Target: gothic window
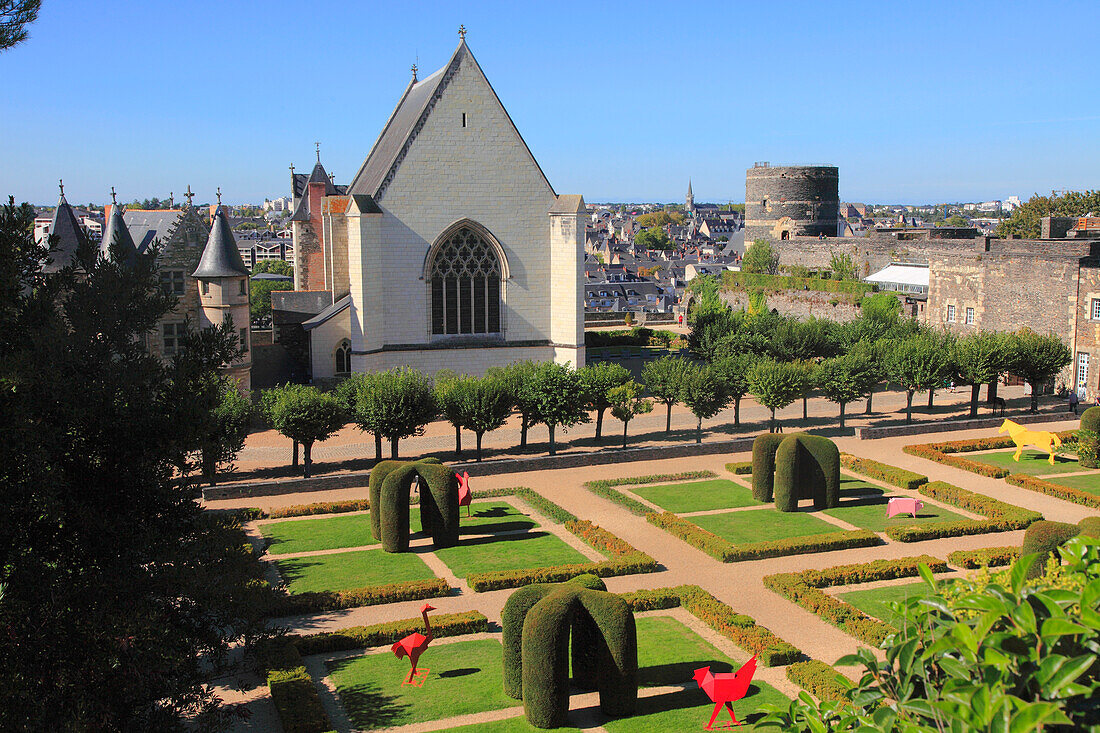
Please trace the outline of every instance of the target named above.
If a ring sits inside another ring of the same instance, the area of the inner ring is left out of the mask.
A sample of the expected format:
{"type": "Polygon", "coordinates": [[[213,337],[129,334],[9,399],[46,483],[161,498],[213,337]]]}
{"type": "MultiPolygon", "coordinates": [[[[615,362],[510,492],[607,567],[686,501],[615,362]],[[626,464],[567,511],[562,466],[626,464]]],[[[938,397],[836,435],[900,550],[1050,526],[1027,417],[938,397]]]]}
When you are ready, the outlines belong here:
{"type": "Polygon", "coordinates": [[[429,277],[431,289],[431,326],[433,335],[501,333],[501,293],[502,271],[501,264],[493,247],[484,236],[465,226],[452,234],[437,250],[429,268],[429,277]]]}
{"type": "Polygon", "coordinates": [[[351,370],[351,346],[349,341],[346,339],[340,343],[335,352],[335,373],[340,374],[349,373],[351,370]]]}

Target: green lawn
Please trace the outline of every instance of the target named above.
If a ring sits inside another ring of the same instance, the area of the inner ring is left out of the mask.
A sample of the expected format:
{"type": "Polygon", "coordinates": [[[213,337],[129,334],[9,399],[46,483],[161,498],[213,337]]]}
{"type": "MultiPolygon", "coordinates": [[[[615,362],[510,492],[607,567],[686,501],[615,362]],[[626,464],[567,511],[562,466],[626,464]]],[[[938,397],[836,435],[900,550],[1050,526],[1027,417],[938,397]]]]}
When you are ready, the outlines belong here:
{"type": "Polygon", "coordinates": [[[466,508],[460,508],[462,534],[479,534],[531,528],[538,526],[536,522],[509,503],[502,501],[477,501],[470,506],[471,514],[470,518],[466,516],[466,508]]]}
{"type": "Polygon", "coordinates": [[[849,497],[863,496],[867,496],[871,495],[878,496],[885,494],[885,490],[863,479],[843,474],[841,474],[840,481],[840,495],[842,500],[849,497]]]}
{"type": "MultiPolygon", "coordinates": [[[[290,520],[260,525],[260,531],[269,541],[268,552],[273,555],[314,551],[349,547],[360,547],[378,544],[371,534],[369,513],[312,519],[290,520]]],[[[413,510],[415,513],[416,527],[419,522],[419,510],[413,510]]]]}
{"type": "Polygon", "coordinates": [[[754,500],[749,489],[733,481],[724,479],[709,480],[674,484],[643,486],[628,489],[633,493],[671,512],[682,513],[725,508],[734,508],[754,505],[759,503],[754,500]]]}
{"type": "MultiPolygon", "coordinates": [[[[521,713],[518,717],[508,718],[500,721],[481,723],[443,729],[432,733],[536,733],[547,729],[538,728],[529,724],[521,713]]],[[[571,726],[549,729],[562,731],[579,729],[571,726]]],[[[521,700],[516,702],[521,704],[521,700]]]]}
{"type": "Polygon", "coordinates": [[[342,705],[355,728],[367,730],[449,718],[454,716],[520,706],[522,702],[506,697],[502,685],[502,652],[500,643],[493,638],[432,645],[422,655],[419,667],[432,670],[421,688],[401,685],[410,670],[410,662],[385,652],[329,662],[328,667],[342,705]]]}
{"type": "Polygon", "coordinates": [[[904,602],[907,598],[922,597],[928,594],[928,586],[922,581],[868,590],[859,590],[838,594],[838,598],[846,602],[873,617],[895,626],[901,624],[901,617],[887,606],[887,602],[904,602]]]}
{"type": "Polygon", "coordinates": [[[1014,450],[994,453],[972,454],[958,454],[964,457],[985,464],[1008,469],[1014,473],[1020,473],[1039,476],[1077,471],[1082,470],[1076,458],[1065,455],[1056,455],[1054,467],[1049,464],[1049,458],[1047,453],[1026,448],[1021,455],[1019,462],[1013,460],[1014,450]]]}
{"type": "Polygon", "coordinates": [[[1100,472],[1084,475],[1063,477],[1046,479],[1054,483],[1074,488],[1096,495],[1100,495],[1100,472]]]}
{"type": "Polygon", "coordinates": [[[800,512],[780,512],[773,508],[745,511],[691,517],[691,521],[703,528],[735,544],[747,543],[843,531],[838,527],[822,520],[808,513],[800,512]]]}
{"type": "Polygon", "coordinates": [[[566,564],[591,562],[588,558],[552,534],[540,531],[507,536],[460,540],[459,545],[434,551],[436,556],[446,564],[457,577],[463,578],[472,573],[545,567],[566,564]]]}
{"type": "Polygon", "coordinates": [[[336,591],[405,581],[430,579],[436,577],[419,556],[413,553],[387,553],[380,549],[373,549],[312,556],[282,560],[275,562],[291,593],[300,593],[314,591],[336,591]]]}
{"type": "Polygon", "coordinates": [[[677,619],[666,616],[647,616],[636,619],[638,643],[639,685],[645,687],[682,684],[691,681],[695,669],[708,666],[716,673],[730,672],[734,669],[732,660],[677,619]]]}
{"type": "Polygon", "coordinates": [[[963,516],[939,507],[926,503],[915,519],[909,514],[900,514],[888,519],[886,513],[888,497],[883,496],[860,500],[844,500],[839,507],[825,510],[826,514],[864,529],[880,532],[891,526],[903,526],[934,521],[954,521],[968,519],[963,516]]]}

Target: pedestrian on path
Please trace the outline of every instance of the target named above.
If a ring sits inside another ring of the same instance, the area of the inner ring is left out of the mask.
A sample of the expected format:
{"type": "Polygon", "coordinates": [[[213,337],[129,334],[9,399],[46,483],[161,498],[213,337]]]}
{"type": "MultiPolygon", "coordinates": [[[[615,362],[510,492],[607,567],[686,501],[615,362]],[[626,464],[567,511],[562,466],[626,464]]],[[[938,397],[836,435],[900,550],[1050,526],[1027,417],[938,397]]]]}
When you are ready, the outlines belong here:
{"type": "Polygon", "coordinates": [[[1077,415],[1077,409],[1079,401],[1079,398],[1076,390],[1071,390],[1069,394],[1068,403],[1069,401],[1069,407],[1075,416],[1077,415]]]}

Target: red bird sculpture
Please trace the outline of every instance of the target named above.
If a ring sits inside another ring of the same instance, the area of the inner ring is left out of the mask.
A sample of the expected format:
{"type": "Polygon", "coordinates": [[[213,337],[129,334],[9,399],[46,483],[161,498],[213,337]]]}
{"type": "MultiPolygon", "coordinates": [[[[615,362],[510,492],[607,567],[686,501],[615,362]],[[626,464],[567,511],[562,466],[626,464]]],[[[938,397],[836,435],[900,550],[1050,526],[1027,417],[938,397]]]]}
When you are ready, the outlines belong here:
{"type": "Polygon", "coordinates": [[[415,632],[405,637],[392,645],[391,649],[398,659],[408,657],[411,663],[411,670],[405,682],[412,683],[417,671],[417,663],[421,655],[426,649],[433,639],[433,635],[427,613],[437,609],[426,602],[421,610],[425,626],[425,635],[415,632]]]}
{"type": "Polygon", "coordinates": [[[472,493],[469,484],[469,476],[467,471],[460,475],[456,473],[456,477],[458,481],[458,491],[459,507],[465,506],[467,509],[467,516],[470,517],[470,508],[472,501],[472,493]]]}
{"type": "Polygon", "coordinates": [[[741,725],[735,716],[730,703],[743,698],[747,691],[750,682],[756,670],[756,657],[755,655],[737,671],[733,673],[712,674],[709,667],[695,670],[694,679],[702,689],[715,704],[714,710],[711,717],[706,726],[706,730],[712,730],[712,726],[720,710],[724,707],[728,710],[734,725],[741,725]]]}

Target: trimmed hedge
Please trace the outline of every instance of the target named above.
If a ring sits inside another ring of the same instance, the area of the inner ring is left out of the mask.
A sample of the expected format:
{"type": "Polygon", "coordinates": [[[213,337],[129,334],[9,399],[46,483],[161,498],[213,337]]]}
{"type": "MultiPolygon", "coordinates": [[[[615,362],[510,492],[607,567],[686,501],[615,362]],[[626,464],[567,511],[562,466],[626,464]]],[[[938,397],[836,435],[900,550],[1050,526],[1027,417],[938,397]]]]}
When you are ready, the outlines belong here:
{"type": "Polygon", "coordinates": [[[303,665],[295,668],[270,672],[267,678],[267,684],[285,733],[323,733],[332,729],[332,725],[322,705],[315,684],[303,665]]]}
{"type": "Polygon", "coordinates": [[[773,484],[776,508],[783,512],[797,512],[799,499],[812,498],[814,509],[821,510],[839,506],[839,450],[833,441],[824,437],[805,434],[795,434],[784,437],[775,452],[775,475],[773,484]]]}
{"type": "Polygon", "coordinates": [[[893,466],[870,459],[862,458],[843,452],[840,457],[841,465],[870,477],[898,487],[913,490],[928,482],[928,477],[911,471],[893,466]]]}
{"type": "Polygon", "coordinates": [[[822,534],[765,541],[735,545],[724,539],[675,514],[668,512],[647,514],[648,521],[711,556],[723,562],[733,562],[853,548],[881,545],[881,540],[875,532],[867,530],[840,531],[822,534]]]}
{"type": "Polygon", "coordinates": [[[617,486],[643,485],[657,483],[669,483],[680,480],[687,480],[709,478],[713,478],[717,476],[714,472],[706,470],[669,474],[662,474],[625,478],[602,480],[595,480],[584,483],[584,487],[590,491],[623,507],[632,513],[642,517],[652,511],[651,507],[636,500],[614,489],[617,486]]]}
{"type": "MultiPolygon", "coordinates": [[[[311,655],[390,645],[410,634],[422,630],[423,622],[421,617],[400,620],[366,626],[352,627],[333,632],[324,632],[292,638],[290,645],[299,655],[311,655]]],[[[432,616],[431,621],[433,635],[437,638],[479,633],[488,631],[488,619],[478,611],[469,611],[464,613],[443,614],[432,616]]]]}
{"type": "Polygon", "coordinates": [[[370,480],[371,505],[376,509],[370,514],[372,535],[381,540],[382,550],[392,553],[408,552],[410,540],[410,500],[413,482],[422,481],[420,496],[420,519],[423,531],[431,536],[434,549],[457,546],[460,526],[457,477],[451,468],[434,459],[424,459],[410,462],[383,461],[372,469],[370,480]],[[376,474],[382,474],[382,478],[376,481],[376,474]]]}
{"type": "Polygon", "coordinates": [[[1095,495],[1072,487],[1065,486],[1024,474],[1010,474],[1006,479],[1009,483],[1025,489],[1045,494],[1077,504],[1094,508],[1100,509],[1100,496],[1095,495]]]}
{"type": "Polygon", "coordinates": [[[1079,449],[1078,460],[1082,467],[1089,468],[1096,468],[1100,466],[1095,458],[1100,452],[1100,446],[1097,442],[1097,437],[1100,432],[1100,406],[1094,406],[1086,409],[1082,414],[1080,424],[1082,435],[1080,439],[1082,443],[1088,442],[1084,451],[1079,449]]]}
{"type": "Polygon", "coordinates": [[[752,461],[744,461],[742,462],[733,462],[725,464],[725,469],[729,472],[735,475],[748,475],[752,474],[752,461]]]}
{"type": "Polygon", "coordinates": [[[652,590],[641,590],[621,595],[630,605],[635,612],[639,612],[682,607],[709,627],[749,653],[757,655],[759,663],[766,667],[780,666],[791,663],[802,656],[799,649],[775,636],[770,630],[757,624],[752,617],[738,613],[697,585],[682,585],[652,590]]]}
{"type": "MultiPolygon", "coordinates": [[[[1009,435],[985,438],[909,445],[902,448],[905,453],[992,478],[1008,478],[1012,472],[1008,469],[985,464],[952,454],[994,449],[1016,447],[1009,435]]],[[[1064,431],[1056,434],[1062,441],[1072,441],[1076,431],[1064,431]]]]}
{"type": "Polygon", "coordinates": [[[1054,521],[1042,520],[1032,524],[1025,533],[1019,555],[1039,554],[1039,558],[1029,569],[1027,577],[1031,578],[1038,577],[1045,572],[1048,559],[1052,553],[1059,558],[1058,548],[1066,542],[1079,534],[1082,530],[1078,525],[1054,521]]]}
{"type": "Polygon", "coordinates": [[[829,700],[847,703],[846,691],[852,688],[851,682],[831,666],[819,660],[811,659],[792,663],[786,670],[786,675],[789,680],[806,690],[822,701],[829,700]]]}
{"type": "MultiPolygon", "coordinates": [[[[614,594],[567,583],[551,588],[529,608],[522,618],[521,663],[522,694],[527,721],[538,728],[554,728],[567,724],[570,689],[569,638],[575,626],[587,627],[583,633],[599,643],[581,646],[577,650],[584,659],[579,671],[578,687],[598,687],[601,711],[612,717],[624,717],[634,713],[637,701],[637,639],[633,612],[623,599],[614,594]]],[[[520,590],[526,600],[530,593],[520,590]]],[[[511,617],[512,625],[519,619],[511,617]]]]}
{"type": "Polygon", "coordinates": [[[949,554],[948,561],[952,564],[963,568],[972,569],[983,567],[997,567],[1009,565],[1019,557],[1020,551],[1017,547],[994,547],[968,551],[955,551],[949,554]]]}
{"type": "Polygon", "coordinates": [[[271,601],[268,611],[268,616],[281,616],[302,615],[362,606],[366,606],[412,600],[419,600],[449,595],[451,589],[443,579],[432,579],[411,581],[339,591],[325,591],[276,595],[271,601]]]}
{"type": "Polygon", "coordinates": [[[273,509],[268,512],[261,514],[262,518],[276,519],[281,518],[326,514],[346,513],[360,511],[369,511],[371,502],[367,499],[360,499],[335,502],[323,502],[301,505],[295,505],[273,509]]]}
{"type": "Polygon", "coordinates": [[[776,453],[780,444],[786,436],[780,433],[765,433],[756,437],[753,442],[751,467],[752,481],[752,493],[755,500],[762,502],[773,502],[773,494],[776,463],[776,453]]]}
{"type": "Polygon", "coordinates": [[[919,576],[918,565],[925,564],[934,572],[944,572],[949,568],[944,561],[926,555],[895,560],[881,560],[868,563],[839,566],[820,571],[810,570],[797,573],[774,574],[763,577],[764,586],[784,596],[838,628],[863,642],[877,646],[891,633],[898,631],[894,627],[867,615],[836,597],[824,593],[821,588],[883,580],[919,576]]]}
{"type": "Polygon", "coordinates": [[[773,291],[790,290],[808,290],[832,293],[843,293],[861,297],[877,291],[877,287],[857,280],[839,280],[758,273],[723,271],[721,277],[723,286],[728,289],[749,289],[762,288],[773,291]]]}
{"type": "Polygon", "coordinates": [[[938,538],[980,534],[1023,529],[1042,518],[1041,514],[940,481],[919,486],[920,493],[945,503],[988,517],[984,520],[961,520],[920,524],[891,526],[886,529],[887,536],[899,542],[912,542],[938,538]]]}

